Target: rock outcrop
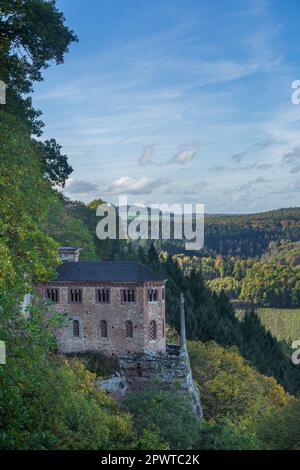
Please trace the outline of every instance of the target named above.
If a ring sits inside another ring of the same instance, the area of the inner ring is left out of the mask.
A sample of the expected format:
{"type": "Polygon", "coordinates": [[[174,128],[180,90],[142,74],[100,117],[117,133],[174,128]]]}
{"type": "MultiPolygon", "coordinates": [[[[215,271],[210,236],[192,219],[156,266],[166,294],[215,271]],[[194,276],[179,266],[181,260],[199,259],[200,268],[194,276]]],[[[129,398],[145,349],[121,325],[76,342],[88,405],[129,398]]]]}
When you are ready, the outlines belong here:
{"type": "Polygon", "coordinates": [[[162,389],[169,390],[177,386],[180,393],[191,397],[195,413],[199,418],[202,417],[202,410],[199,392],[197,386],[193,381],[189,362],[188,355],[181,355],[179,346],[171,345],[167,345],[167,350],[166,354],[149,354],[135,355],[119,358],[120,373],[127,390],[131,391],[144,389],[152,385],[156,384],[162,389]]]}
{"type": "Polygon", "coordinates": [[[150,386],[156,385],[160,388],[166,390],[170,390],[177,386],[177,390],[184,395],[191,398],[195,413],[198,418],[203,417],[199,391],[193,380],[186,343],[185,324],[184,299],[183,295],[180,296],[180,322],[181,326],[180,339],[180,346],[167,344],[166,353],[151,353],[131,354],[127,356],[118,357],[119,373],[111,378],[99,382],[99,387],[112,395],[116,398],[122,399],[128,391],[134,391],[146,389],[150,386]]]}

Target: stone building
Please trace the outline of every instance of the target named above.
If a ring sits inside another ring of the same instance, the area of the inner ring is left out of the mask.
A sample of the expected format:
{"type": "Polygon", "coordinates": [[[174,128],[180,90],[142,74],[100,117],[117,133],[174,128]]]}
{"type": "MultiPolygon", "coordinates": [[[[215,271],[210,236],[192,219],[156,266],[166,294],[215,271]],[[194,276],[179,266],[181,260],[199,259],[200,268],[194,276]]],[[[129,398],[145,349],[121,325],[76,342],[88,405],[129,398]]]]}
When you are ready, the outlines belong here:
{"type": "Polygon", "coordinates": [[[132,261],[112,261],[84,262],[80,261],[80,249],[76,247],[60,247],[60,253],[63,263],[57,267],[57,278],[50,282],[37,284],[36,289],[39,295],[54,302],[56,311],[67,312],[68,316],[68,324],[57,331],[58,349],[63,353],[76,353],[99,352],[109,355],[124,356],[139,353],[165,353],[166,349],[165,324],[165,286],[166,280],[142,264],[132,261]]]}

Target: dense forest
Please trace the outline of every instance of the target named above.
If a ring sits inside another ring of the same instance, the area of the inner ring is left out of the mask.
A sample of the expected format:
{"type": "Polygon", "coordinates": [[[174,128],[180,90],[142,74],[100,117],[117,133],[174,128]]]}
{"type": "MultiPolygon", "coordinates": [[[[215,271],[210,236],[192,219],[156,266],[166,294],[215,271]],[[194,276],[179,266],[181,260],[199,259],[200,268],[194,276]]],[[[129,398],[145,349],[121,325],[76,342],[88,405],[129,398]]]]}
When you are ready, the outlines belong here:
{"type": "MultiPolygon", "coordinates": [[[[300,424],[299,406],[300,372],[291,362],[284,346],[265,331],[255,313],[250,311],[239,322],[226,293],[213,291],[206,282],[201,269],[184,270],[178,261],[154,246],[133,245],[124,241],[97,240],[95,232],[97,200],[87,205],[66,199],[59,190],[73,171],[55,138],[43,141],[41,113],[32,107],[31,94],[34,82],[42,79],[42,71],[52,63],[62,64],[70,45],[78,39],[73,31],[67,27],[62,13],[58,11],[55,1],[37,0],[20,1],[2,0],[0,8],[0,79],[7,84],[6,103],[0,107],[0,338],[6,342],[8,364],[0,366],[0,449],[256,449],[265,448],[298,449],[297,430],[300,424]],[[54,311],[50,304],[36,303],[26,317],[20,307],[25,293],[33,292],[33,283],[54,278],[58,259],[57,250],[60,243],[82,246],[84,259],[97,260],[112,258],[137,259],[168,277],[166,304],[170,336],[174,338],[178,329],[178,299],[180,291],[185,293],[187,314],[187,329],[193,374],[201,392],[205,419],[197,422],[188,398],[180,396],[176,390],[162,391],[157,386],[127,397],[123,403],[118,403],[97,388],[95,370],[79,358],[68,358],[57,354],[53,330],[65,320],[54,311]],[[52,313],[50,321],[45,320],[49,309],[52,313]]],[[[255,256],[266,250],[270,242],[285,238],[292,242],[298,239],[297,210],[285,210],[282,221],[291,219],[283,238],[278,219],[267,216],[269,230],[259,218],[240,218],[239,229],[244,224],[245,236],[240,243],[234,234],[235,218],[229,225],[213,222],[221,229],[209,248],[222,255],[228,254],[232,241],[232,255],[255,256]],[[245,227],[249,224],[257,235],[251,252],[246,251],[250,236],[245,227]]]]}
{"type": "Polygon", "coordinates": [[[223,256],[239,256],[243,258],[251,258],[261,256],[268,248],[270,242],[280,242],[281,240],[298,241],[300,237],[300,208],[292,208],[288,209],[283,209],[256,214],[242,215],[237,215],[207,216],[205,220],[205,248],[223,256]]]}
{"type": "MultiPolygon", "coordinates": [[[[204,219],[204,242],[203,253],[208,254],[213,256],[220,255],[224,257],[254,258],[261,257],[268,249],[270,244],[274,243],[291,242],[295,242],[299,241],[300,235],[300,208],[296,207],[275,210],[261,213],[236,215],[219,215],[205,214],[204,219]]],[[[184,248],[185,239],[179,240],[173,238],[167,241],[161,240],[159,244],[160,248],[174,254],[179,254],[185,252],[190,256],[197,256],[199,252],[187,252],[184,248]]],[[[171,212],[171,236],[174,232],[174,217],[171,212]]]]}
{"type": "Polygon", "coordinates": [[[201,271],[209,288],[218,293],[224,291],[228,297],[236,303],[247,306],[281,308],[296,308],[300,306],[300,273],[299,242],[286,242],[282,239],[281,243],[270,242],[268,249],[261,258],[244,258],[229,256],[209,256],[205,254],[199,256],[173,255],[184,271],[188,272],[193,269],[201,271]]]}

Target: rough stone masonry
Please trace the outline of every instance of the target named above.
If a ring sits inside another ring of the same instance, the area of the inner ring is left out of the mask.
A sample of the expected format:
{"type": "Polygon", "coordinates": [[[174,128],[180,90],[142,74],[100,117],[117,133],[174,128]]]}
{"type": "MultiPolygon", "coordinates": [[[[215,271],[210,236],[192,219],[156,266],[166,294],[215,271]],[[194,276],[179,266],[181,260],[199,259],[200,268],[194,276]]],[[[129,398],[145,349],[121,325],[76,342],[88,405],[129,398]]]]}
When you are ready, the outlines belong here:
{"type": "Polygon", "coordinates": [[[180,336],[180,346],[167,344],[166,352],[153,354],[149,353],[139,354],[133,354],[126,356],[118,357],[120,372],[113,377],[104,381],[99,380],[99,387],[105,390],[109,393],[117,398],[122,398],[129,391],[143,390],[153,384],[157,383],[161,389],[168,390],[174,387],[174,383],[178,385],[178,391],[184,395],[190,396],[196,416],[200,419],[203,415],[199,391],[193,380],[190,365],[186,344],[185,325],[184,297],[181,293],[180,306],[181,327],[180,336]]]}

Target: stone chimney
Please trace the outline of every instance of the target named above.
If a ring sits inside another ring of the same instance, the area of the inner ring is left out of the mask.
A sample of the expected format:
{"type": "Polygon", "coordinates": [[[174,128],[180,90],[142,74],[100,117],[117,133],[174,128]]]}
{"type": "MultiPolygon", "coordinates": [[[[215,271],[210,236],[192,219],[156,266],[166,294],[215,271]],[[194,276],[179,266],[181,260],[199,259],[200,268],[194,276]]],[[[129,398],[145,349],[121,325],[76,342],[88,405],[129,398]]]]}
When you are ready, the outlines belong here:
{"type": "Polygon", "coordinates": [[[58,251],[62,262],[78,262],[80,259],[80,253],[82,250],[82,248],[69,246],[61,246],[58,251]]]}

